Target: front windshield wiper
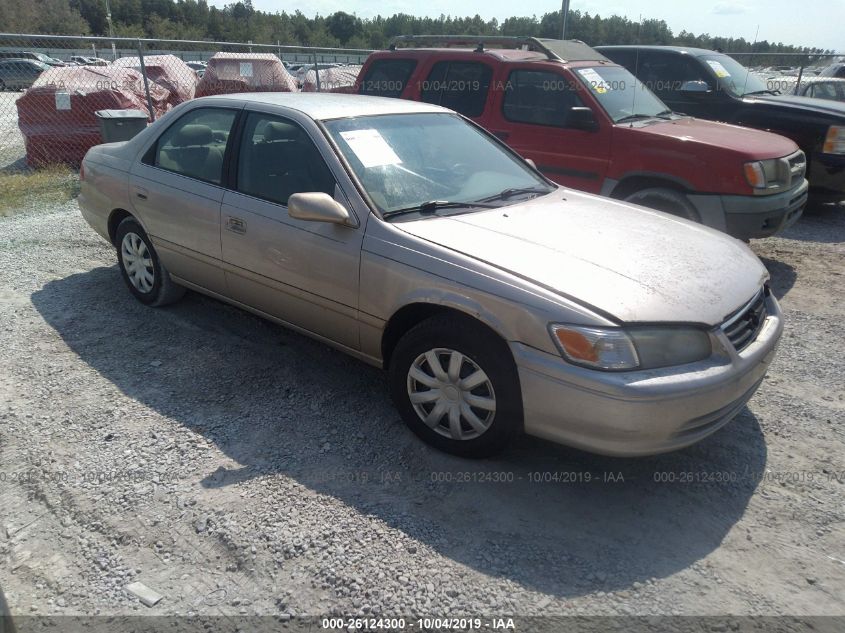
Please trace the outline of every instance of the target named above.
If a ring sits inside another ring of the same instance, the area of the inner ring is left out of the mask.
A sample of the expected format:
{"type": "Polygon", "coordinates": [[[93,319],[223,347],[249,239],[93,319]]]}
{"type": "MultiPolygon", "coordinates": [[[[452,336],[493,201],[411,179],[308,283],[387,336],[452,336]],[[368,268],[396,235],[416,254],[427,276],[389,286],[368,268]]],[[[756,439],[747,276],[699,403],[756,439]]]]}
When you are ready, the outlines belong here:
{"type": "Polygon", "coordinates": [[[437,210],[442,209],[477,208],[495,208],[495,205],[484,204],[480,202],[465,202],[437,200],[431,200],[421,204],[388,211],[383,213],[383,217],[387,218],[410,213],[417,213],[430,214],[437,210]]]}
{"type": "Polygon", "coordinates": [[[642,114],[640,113],[629,115],[615,121],[617,123],[621,123],[645,119],[656,118],[667,120],[671,120],[671,115],[674,113],[670,110],[665,110],[655,114],[642,114]]]}
{"type": "Polygon", "coordinates": [[[479,202],[488,202],[496,200],[506,200],[513,196],[521,194],[531,194],[529,193],[544,194],[549,193],[551,190],[547,188],[535,187],[520,187],[518,188],[508,188],[496,194],[479,200],[479,202]]]}
{"type": "Polygon", "coordinates": [[[772,94],[770,95],[778,96],[782,94],[779,90],[764,89],[762,90],[753,91],[744,93],[743,96],[750,96],[764,94],[772,94]]]}

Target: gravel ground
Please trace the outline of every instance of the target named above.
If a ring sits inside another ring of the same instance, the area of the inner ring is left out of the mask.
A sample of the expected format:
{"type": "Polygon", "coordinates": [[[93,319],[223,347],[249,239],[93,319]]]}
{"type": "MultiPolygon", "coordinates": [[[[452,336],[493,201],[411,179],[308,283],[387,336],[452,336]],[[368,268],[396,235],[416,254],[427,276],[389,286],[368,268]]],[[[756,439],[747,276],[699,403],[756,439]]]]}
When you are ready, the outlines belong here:
{"type": "Polygon", "coordinates": [[[845,332],[845,212],[830,211],[806,217],[783,237],[752,244],[769,269],[788,320],[779,355],[761,389],[735,421],[706,441],[677,453],[646,459],[608,459],[526,438],[498,460],[465,461],[432,451],[407,431],[388,399],[385,375],[342,354],[219,302],[191,293],[178,305],[154,311],[139,304],[122,285],[111,249],[86,226],[73,202],[61,208],[26,212],[0,220],[0,580],[13,613],[31,615],[327,615],[628,615],[632,614],[845,615],[845,332]],[[146,607],[125,586],[138,581],[164,596],[154,607],[146,607]],[[537,482],[535,473],[574,473],[557,481],[537,482]]]}

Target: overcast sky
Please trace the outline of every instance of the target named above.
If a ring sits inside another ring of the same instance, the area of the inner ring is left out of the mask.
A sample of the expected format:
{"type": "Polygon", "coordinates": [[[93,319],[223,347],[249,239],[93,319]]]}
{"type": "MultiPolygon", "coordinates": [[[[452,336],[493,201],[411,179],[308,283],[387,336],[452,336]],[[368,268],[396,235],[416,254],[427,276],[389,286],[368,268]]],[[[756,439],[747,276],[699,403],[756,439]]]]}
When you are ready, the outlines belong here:
{"type": "MultiPolygon", "coordinates": [[[[623,15],[635,20],[639,18],[663,18],[676,33],[685,29],[695,33],[739,37],[753,41],[759,25],[759,39],[790,44],[823,47],[845,52],[845,0],[716,0],[710,3],[699,0],[644,0],[637,3],[623,0],[571,0],[571,8],[598,14],[604,17],[614,14],[623,15]]],[[[361,17],[371,17],[377,14],[385,16],[400,12],[415,15],[437,16],[441,14],[467,16],[478,14],[487,19],[495,17],[500,21],[509,16],[541,15],[561,7],[559,2],[543,0],[463,0],[459,2],[451,0],[361,0],[252,0],[256,8],[271,12],[299,10],[310,17],[318,13],[325,15],[338,11],[354,13],[361,17]]],[[[236,0],[210,0],[212,4],[221,7],[236,0]]]]}

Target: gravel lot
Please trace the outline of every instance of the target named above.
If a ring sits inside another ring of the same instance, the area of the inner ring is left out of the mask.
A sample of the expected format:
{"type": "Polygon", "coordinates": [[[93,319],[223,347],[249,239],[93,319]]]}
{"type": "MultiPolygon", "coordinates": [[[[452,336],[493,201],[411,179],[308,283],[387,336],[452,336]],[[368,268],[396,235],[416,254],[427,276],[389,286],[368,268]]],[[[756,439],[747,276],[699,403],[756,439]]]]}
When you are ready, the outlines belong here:
{"type": "Polygon", "coordinates": [[[193,294],[167,309],[148,309],[133,299],[120,280],[112,250],[89,229],[73,204],[0,219],[0,584],[15,615],[257,614],[282,616],[307,614],[498,615],[646,614],[845,615],[845,211],[827,211],[804,218],[783,237],[752,244],[769,269],[789,322],[777,359],[760,391],[734,422],[701,444],[670,455],[641,459],[606,459],[526,438],[498,460],[463,461],[428,449],[407,431],[388,399],[385,375],[337,352],[221,303],[193,294]],[[124,587],[137,580],[164,596],[154,607],[146,607],[124,587]],[[580,482],[537,482],[534,473],[572,472],[580,482]]]}

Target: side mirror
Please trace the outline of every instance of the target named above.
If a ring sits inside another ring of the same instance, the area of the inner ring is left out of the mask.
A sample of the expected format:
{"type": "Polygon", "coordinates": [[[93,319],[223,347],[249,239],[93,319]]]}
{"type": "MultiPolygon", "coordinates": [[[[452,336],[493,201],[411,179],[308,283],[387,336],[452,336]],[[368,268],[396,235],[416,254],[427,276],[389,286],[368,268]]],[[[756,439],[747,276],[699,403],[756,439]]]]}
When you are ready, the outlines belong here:
{"type": "Polygon", "coordinates": [[[536,162],[529,158],[526,158],[525,161],[529,166],[536,170],[537,168],[536,162]]]}
{"type": "Polygon", "coordinates": [[[572,107],[569,111],[569,115],[567,121],[567,127],[590,132],[594,132],[599,130],[599,126],[592,111],[589,107],[572,107]]]}
{"type": "Polygon", "coordinates": [[[307,221],[324,222],[345,225],[350,225],[350,215],[348,210],[325,192],[309,192],[307,193],[297,193],[290,196],[288,202],[288,213],[291,218],[307,221]]]}
{"type": "Polygon", "coordinates": [[[700,95],[712,92],[707,82],[699,80],[695,80],[693,81],[686,81],[681,85],[680,92],[686,94],[700,95]]]}

